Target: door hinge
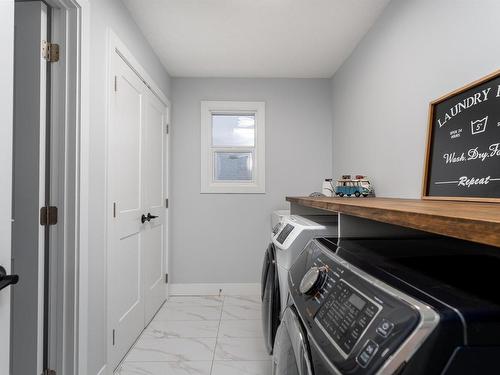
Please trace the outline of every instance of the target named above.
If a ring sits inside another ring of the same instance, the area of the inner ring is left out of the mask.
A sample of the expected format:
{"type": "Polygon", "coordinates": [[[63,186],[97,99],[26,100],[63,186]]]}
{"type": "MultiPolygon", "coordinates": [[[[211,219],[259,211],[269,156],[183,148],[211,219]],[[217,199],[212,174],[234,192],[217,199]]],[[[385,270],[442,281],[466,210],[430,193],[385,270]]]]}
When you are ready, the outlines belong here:
{"type": "Polygon", "coordinates": [[[59,45],[55,43],[51,43],[44,40],[42,42],[42,57],[49,62],[55,62],[59,61],[60,53],[60,49],[59,45]]]}
{"type": "Polygon", "coordinates": [[[167,199],[165,199],[165,208],[168,208],[169,206],[169,200],[167,199]]]}
{"type": "Polygon", "coordinates": [[[40,210],[40,225],[45,226],[49,226],[57,224],[58,220],[58,210],[56,206],[45,206],[47,207],[42,207],[40,210]]]}
{"type": "Polygon", "coordinates": [[[165,283],[168,283],[168,276],[169,276],[167,272],[165,275],[165,283]]]}
{"type": "Polygon", "coordinates": [[[166,124],[166,134],[169,134],[169,124],[166,124]]]}
{"type": "Polygon", "coordinates": [[[114,347],[115,343],[115,329],[113,329],[112,332],[112,344],[114,347]]]}
{"type": "Polygon", "coordinates": [[[113,202],[113,218],[116,218],[116,202],[113,202]]]}
{"type": "Polygon", "coordinates": [[[117,84],[117,77],[115,74],[114,79],[114,91],[117,92],[117,87],[118,89],[117,84]]]}
{"type": "Polygon", "coordinates": [[[44,369],[41,375],[56,375],[56,371],[54,370],[49,369],[45,369],[45,371],[44,369]]]}

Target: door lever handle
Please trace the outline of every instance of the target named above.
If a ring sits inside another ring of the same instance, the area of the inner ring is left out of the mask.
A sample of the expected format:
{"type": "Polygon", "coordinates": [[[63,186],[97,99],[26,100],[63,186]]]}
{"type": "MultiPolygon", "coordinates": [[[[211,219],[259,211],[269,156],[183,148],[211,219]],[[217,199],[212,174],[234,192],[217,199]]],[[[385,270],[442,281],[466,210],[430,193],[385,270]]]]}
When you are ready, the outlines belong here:
{"type": "Polygon", "coordinates": [[[152,213],[148,213],[147,216],[143,214],[141,217],[141,222],[143,225],[146,221],[148,222],[152,220],[153,219],[158,218],[158,216],[152,215],[150,214],[152,213]]]}
{"type": "Polygon", "coordinates": [[[17,275],[7,275],[4,267],[0,266],[0,290],[1,290],[10,285],[12,285],[17,284],[19,280],[19,276],[17,275]]]}
{"type": "Polygon", "coordinates": [[[158,216],[153,215],[152,216],[149,212],[147,216],[148,221],[149,221],[153,219],[158,218],[158,216]]]}

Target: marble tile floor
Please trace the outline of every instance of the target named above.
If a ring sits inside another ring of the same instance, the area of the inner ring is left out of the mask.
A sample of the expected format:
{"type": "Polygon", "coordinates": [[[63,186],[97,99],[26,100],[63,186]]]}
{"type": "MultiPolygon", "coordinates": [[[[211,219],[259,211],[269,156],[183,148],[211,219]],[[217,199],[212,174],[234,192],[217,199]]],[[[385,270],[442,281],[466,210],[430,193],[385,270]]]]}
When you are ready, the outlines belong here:
{"type": "Polygon", "coordinates": [[[260,296],[173,296],[167,301],[143,333],[116,371],[114,375],[271,375],[271,360],[265,349],[262,331],[260,301],[260,296]]]}

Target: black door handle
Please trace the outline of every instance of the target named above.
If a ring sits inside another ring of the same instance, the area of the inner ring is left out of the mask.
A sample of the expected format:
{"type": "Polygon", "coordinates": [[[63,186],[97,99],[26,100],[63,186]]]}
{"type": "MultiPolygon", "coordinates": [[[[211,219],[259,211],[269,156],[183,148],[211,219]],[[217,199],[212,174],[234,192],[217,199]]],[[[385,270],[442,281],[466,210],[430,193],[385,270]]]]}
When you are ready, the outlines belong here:
{"type": "Polygon", "coordinates": [[[19,280],[19,276],[17,275],[7,275],[4,267],[0,266],[0,290],[1,290],[8,286],[12,284],[12,285],[17,284],[19,280]]]}
{"type": "Polygon", "coordinates": [[[147,220],[148,222],[151,221],[153,219],[158,218],[158,216],[152,215],[150,214],[152,213],[148,213],[147,216],[143,214],[141,217],[141,223],[144,224],[147,220]]]}
{"type": "Polygon", "coordinates": [[[158,216],[152,215],[150,214],[152,213],[148,213],[147,218],[148,222],[149,221],[152,219],[158,218],[158,216]]]}

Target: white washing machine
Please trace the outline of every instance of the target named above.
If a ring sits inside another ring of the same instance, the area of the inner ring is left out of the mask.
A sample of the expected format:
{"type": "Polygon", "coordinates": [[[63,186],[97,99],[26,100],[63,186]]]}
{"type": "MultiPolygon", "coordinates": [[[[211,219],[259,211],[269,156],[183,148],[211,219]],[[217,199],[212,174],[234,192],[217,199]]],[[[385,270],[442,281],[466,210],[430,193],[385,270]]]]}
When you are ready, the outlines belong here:
{"type": "Polygon", "coordinates": [[[308,216],[290,215],[288,216],[283,216],[278,233],[273,237],[273,241],[276,251],[276,260],[278,273],[281,304],[281,313],[285,310],[289,291],[288,286],[288,272],[290,268],[309,241],[318,237],[338,237],[338,220],[337,215],[327,216],[315,215],[317,216],[308,216]]]}
{"type": "Polygon", "coordinates": [[[280,320],[281,314],[285,309],[288,297],[288,271],[295,260],[311,239],[319,237],[338,237],[337,215],[327,216],[318,215],[310,216],[305,216],[281,214],[281,219],[273,228],[271,242],[266,250],[262,273],[262,319],[265,342],[269,353],[271,354],[275,336],[280,320]]]}

